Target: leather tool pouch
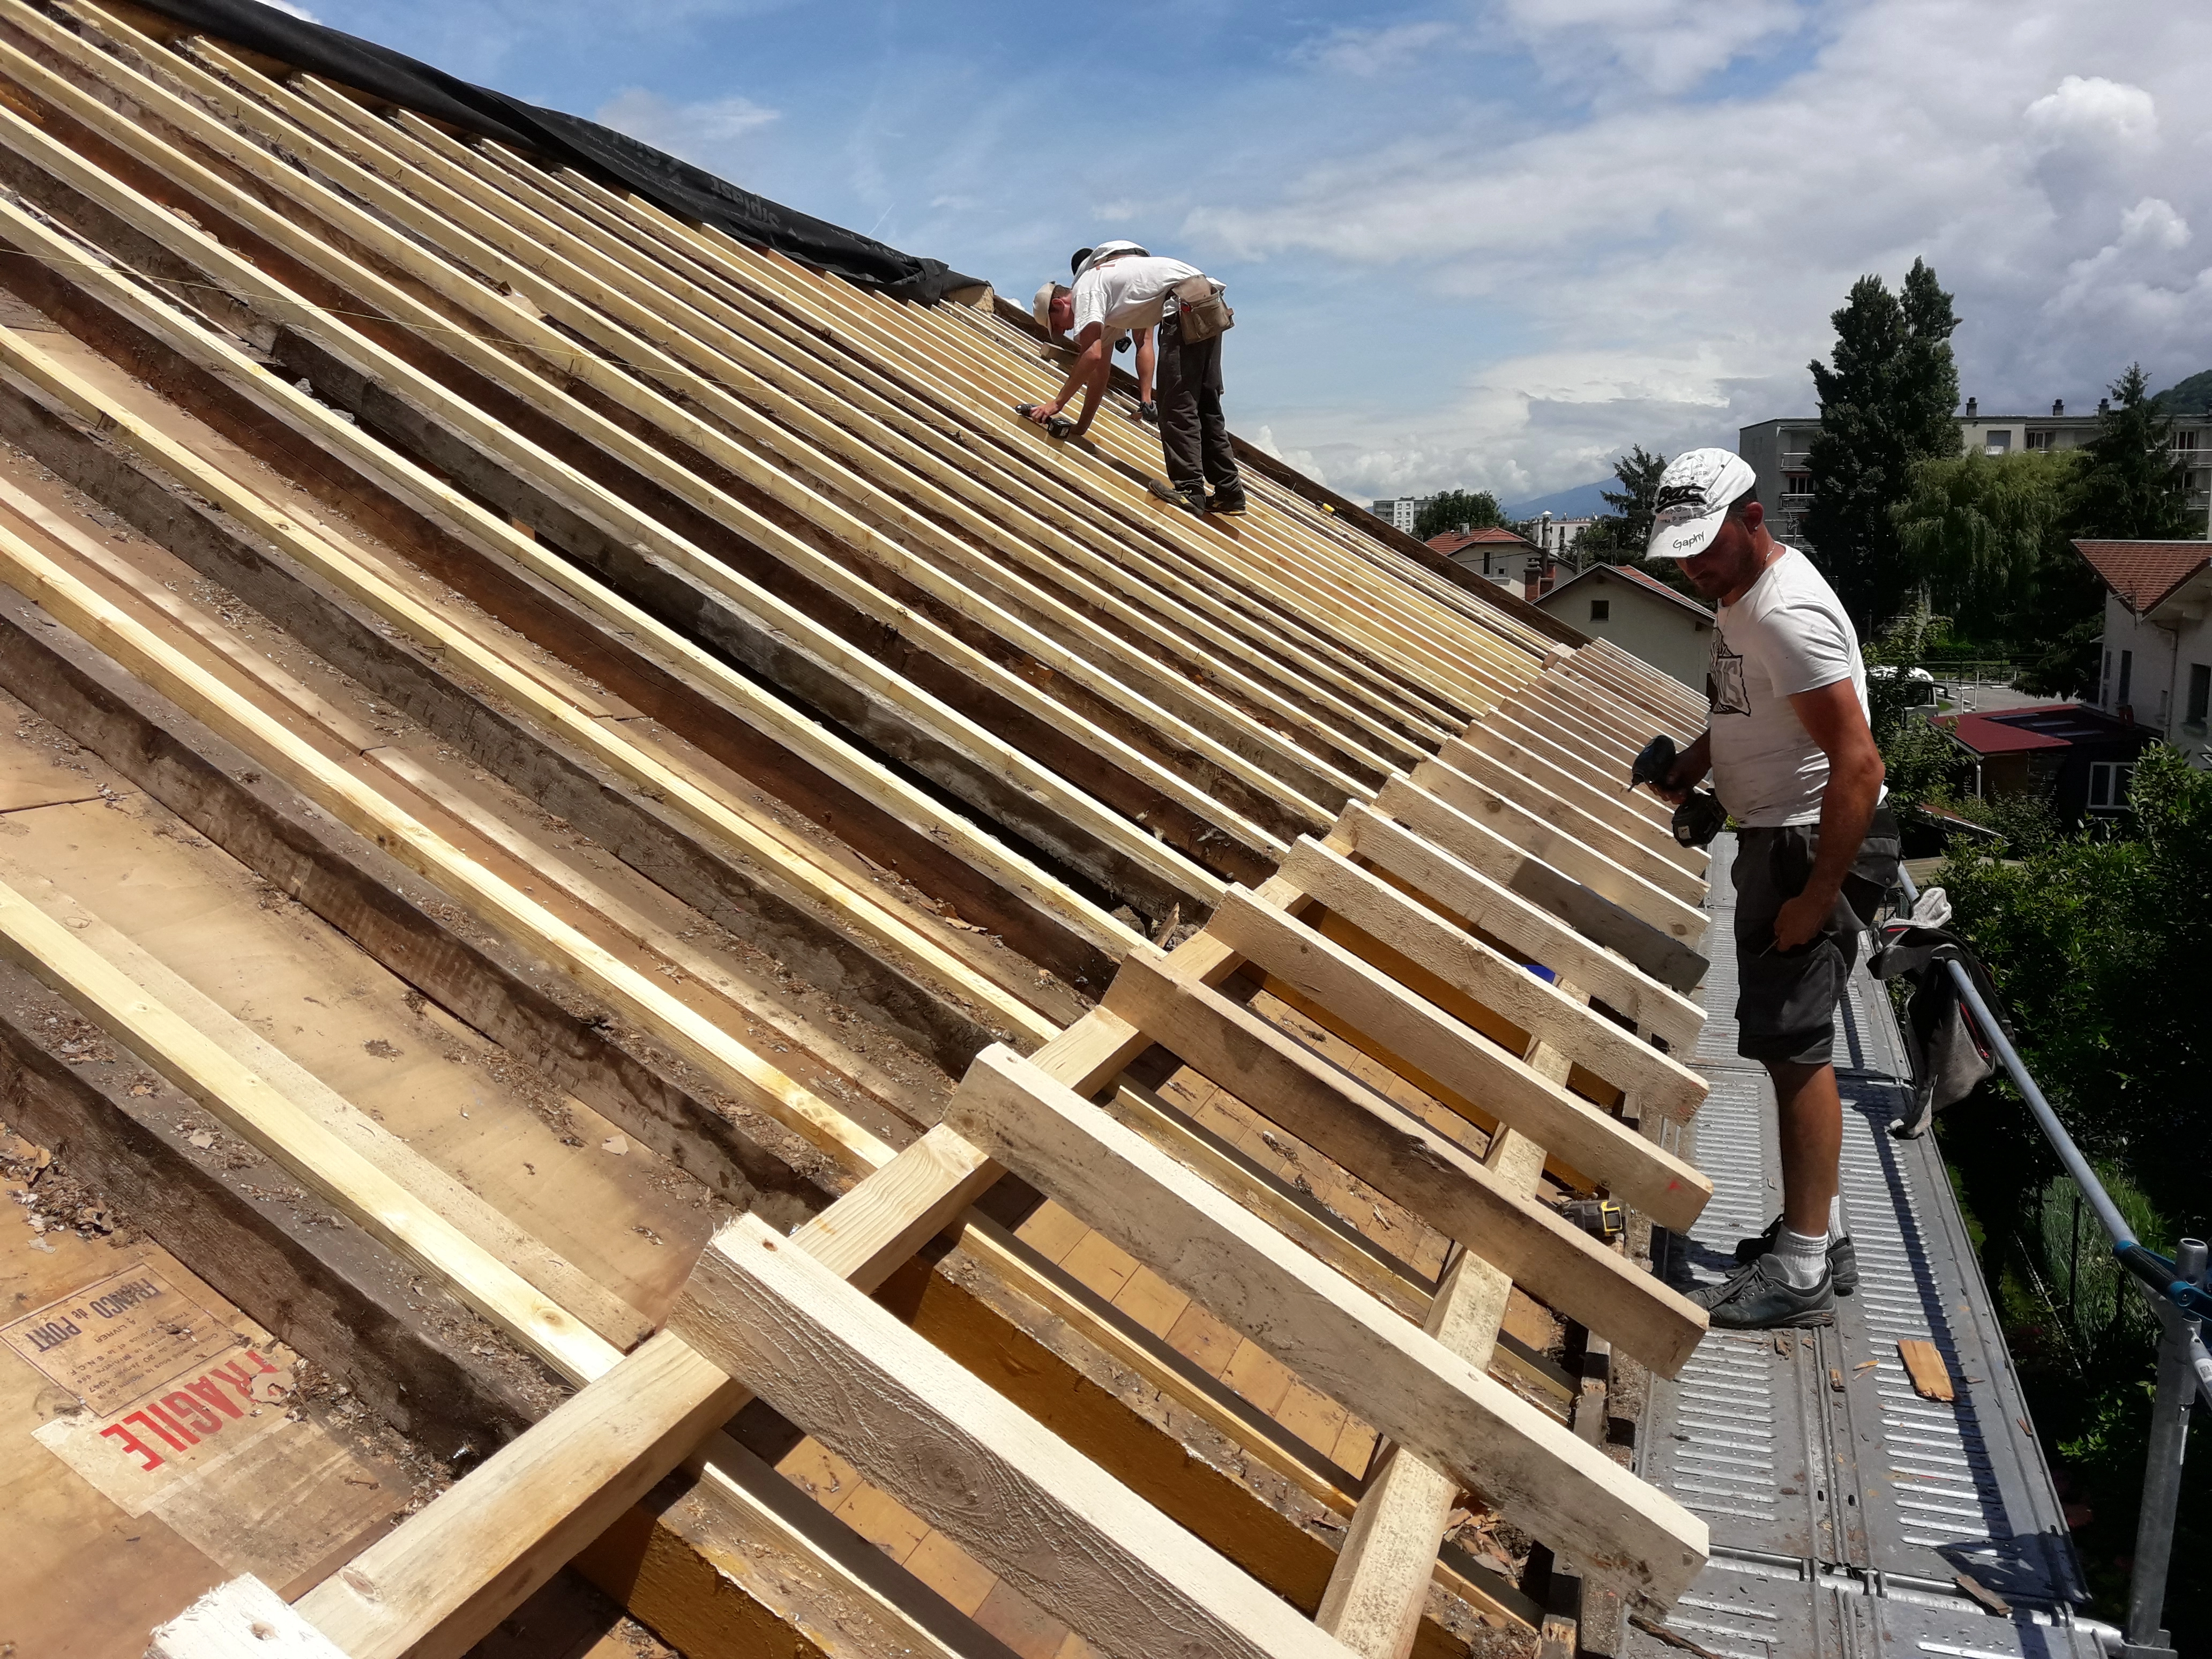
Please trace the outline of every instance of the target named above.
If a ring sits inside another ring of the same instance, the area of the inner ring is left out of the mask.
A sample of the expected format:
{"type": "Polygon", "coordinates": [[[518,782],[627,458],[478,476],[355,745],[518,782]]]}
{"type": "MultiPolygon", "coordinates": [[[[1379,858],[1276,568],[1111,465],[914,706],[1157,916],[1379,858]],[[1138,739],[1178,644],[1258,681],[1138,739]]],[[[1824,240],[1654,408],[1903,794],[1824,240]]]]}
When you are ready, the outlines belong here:
{"type": "Polygon", "coordinates": [[[1182,338],[1188,343],[1200,343],[1221,334],[1234,325],[1234,313],[1223,297],[1223,287],[1201,274],[1185,280],[1175,287],[1182,338]]]}

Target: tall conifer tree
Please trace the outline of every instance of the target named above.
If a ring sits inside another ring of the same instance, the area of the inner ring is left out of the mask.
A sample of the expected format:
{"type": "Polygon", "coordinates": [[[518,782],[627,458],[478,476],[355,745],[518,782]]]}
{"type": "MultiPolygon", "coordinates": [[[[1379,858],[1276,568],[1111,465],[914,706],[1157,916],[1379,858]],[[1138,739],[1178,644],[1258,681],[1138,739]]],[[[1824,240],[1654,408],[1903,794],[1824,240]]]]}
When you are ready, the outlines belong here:
{"type": "Polygon", "coordinates": [[[1910,494],[1914,462],[1959,453],[1957,374],[1948,338],[1958,325],[1951,301],[1923,260],[1917,260],[1895,295],[1876,275],[1861,278],[1832,321],[1838,335],[1831,365],[1810,364],[1823,421],[1808,457],[1815,489],[1806,527],[1809,550],[1863,629],[1870,632],[1900,609],[1917,580],[1903,556],[1893,511],[1910,494]]]}
{"type": "Polygon", "coordinates": [[[2074,516],[2074,534],[2114,538],[2196,538],[2205,534],[2204,522],[2185,505],[2185,468],[2175,460],[2172,451],[2172,422],[2158,403],[2148,397],[2147,380],[2140,364],[2133,364],[2109,389],[2110,403],[2100,411],[2097,435],[2083,447],[2086,464],[2080,480],[2074,516]]]}

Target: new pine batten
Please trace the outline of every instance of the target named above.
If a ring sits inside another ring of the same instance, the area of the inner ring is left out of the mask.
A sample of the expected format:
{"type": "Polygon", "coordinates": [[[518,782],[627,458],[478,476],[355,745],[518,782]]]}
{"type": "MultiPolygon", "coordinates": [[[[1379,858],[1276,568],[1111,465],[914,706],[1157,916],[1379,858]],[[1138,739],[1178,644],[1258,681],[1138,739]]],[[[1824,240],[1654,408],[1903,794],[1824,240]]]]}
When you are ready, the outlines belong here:
{"type": "MultiPolygon", "coordinates": [[[[473,796],[431,828],[402,803],[436,796],[440,774],[155,589],[90,542],[23,514],[59,552],[0,530],[0,570],[65,628],[242,745],[275,782],[352,825],[761,1115],[802,1136],[843,1194],[791,1234],[741,1218],[702,1256],[668,1328],[626,1355],[471,1242],[501,1217],[434,1213],[435,1170],[394,1198],[318,1139],[343,1099],[264,1106],[270,1079],[194,1042],[195,1003],[149,1006],[92,952],[0,895],[0,930],[97,1020],[254,1133],[266,1152],[580,1386],[571,1400],[280,1615],[240,1579],[163,1629],[171,1659],[234,1636],[308,1656],[459,1653],[610,1525],[749,1608],[745,1629],[788,1631],[841,1659],[959,1650],[971,1628],[805,1500],[716,1427],[756,1389],[1099,1652],[1402,1656],[1437,1586],[1495,1618],[1534,1623],[1541,1609],[1437,1558],[1453,1500],[1471,1489],[1603,1589],[1663,1608],[1704,1564],[1704,1525],[1571,1432],[1542,1367],[1498,1340],[1516,1286],[1667,1372],[1698,1343],[1698,1310],[1557,1214],[1562,1182],[1686,1226],[1711,1190],[1654,1133],[1695,1115],[1704,859],[1674,847],[1655,806],[1615,787],[1649,730],[1695,720],[1695,702],[1609,647],[1561,647],[1256,469],[1252,515],[1232,526],[1176,515],[1145,495],[1152,439],[1110,409],[1088,448],[1053,445],[1006,412],[1054,373],[1016,324],[985,310],[893,301],[672,216],[557,163],[453,133],[121,6],[0,0],[0,165],[31,193],[0,205],[0,234],[40,265],[0,276],[75,335],[66,351],[0,336],[1,397],[32,399],[209,502],[238,536],[433,658],[446,698],[478,697],[655,804],[661,851],[722,847],[889,976],[1034,1052],[984,1049],[939,1123],[890,1128],[770,1060],[784,1015],[583,862],[543,868],[553,910],[463,850],[471,835],[528,869],[532,839],[473,796]],[[498,609],[510,568],[562,598],[562,642],[594,661],[662,661],[704,689],[693,718],[744,721],[775,765],[814,768],[945,857],[908,871],[820,854],[647,739],[498,609]],[[1042,1193],[1384,1438],[1363,1484],[991,1218],[1042,1193]],[[1010,1371],[997,1395],[867,1292],[915,1273],[986,1279],[1005,1340],[1074,1341],[1158,1395],[1078,1450],[1041,1421],[1063,1404],[1010,1371]],[[1434,1280],[1372,1242],[1346,1215],[1153,1091],[1167,1057],[1449,1244],[1434,1280]],[[367,504],[380,525],[427,524],[490,615],[463,623],[333,532],[328,514],[367,504]],[[1024,926],[987,936],[929,887],[956,864],[1024,926]],[[276,505],[250,474],[292,455],[326,521],[276,505]],[[126,355],[167,422],[79,364],[126,355]],[[1024,946],[1048,939],[1084,994],[1045,996],[1024,946]],[[338,766],[285,722],[332,733],[361,765],[338,766]],[[647,967],[562,921],[574,905],[647,967]],[[726,994],[708,1012],[671,992],[687,977],[726,994]]],[[[719,1659],[739,1639],[693,1623],[665,1574],[633,1592],[719,1659]]],[[[916,1097],[850,1073],[874,1109],[916,1097]]],[[[679,1163],[696,1116],[655,1131],[679,1163]]]]}

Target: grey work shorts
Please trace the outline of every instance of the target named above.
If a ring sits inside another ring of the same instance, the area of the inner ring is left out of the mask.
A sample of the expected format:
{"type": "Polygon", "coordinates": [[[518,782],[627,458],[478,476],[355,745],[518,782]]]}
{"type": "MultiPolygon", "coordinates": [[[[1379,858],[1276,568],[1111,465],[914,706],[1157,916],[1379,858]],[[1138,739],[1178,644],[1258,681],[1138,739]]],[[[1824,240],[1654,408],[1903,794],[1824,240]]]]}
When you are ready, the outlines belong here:
{"type": "Polygon", "coordinates": [[[1787,953],[1776,949],[1772,927],[1783,902],[1803,891],[1819,847],[1817,824],[1740,830],[1732,875],[1736,895],[1734,930],[1739,967],[1739,1053],[1759,1063],[1826,1064],[1832,1059],[1833,1018],[1856,961],[1860,939],[1898,875],[1900,845],[1897,821],[1887,805],[1879,807],[1826,925],[1809,942],[1787,953]]]}

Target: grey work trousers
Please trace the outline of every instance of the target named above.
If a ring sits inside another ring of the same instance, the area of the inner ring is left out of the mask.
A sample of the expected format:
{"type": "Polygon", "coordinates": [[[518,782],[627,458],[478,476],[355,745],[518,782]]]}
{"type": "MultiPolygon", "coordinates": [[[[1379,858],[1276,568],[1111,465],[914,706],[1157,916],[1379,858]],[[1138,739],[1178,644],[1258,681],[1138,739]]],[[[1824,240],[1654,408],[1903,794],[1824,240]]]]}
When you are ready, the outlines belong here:
{"type": "Polygon", "coordinates": [[[1186,343],[1182,337],[1179,313],[1169,312],[1158,327],[1156,393],[1166,471],[1171,487],[1238,495],[1242,487],[1222,405],[1221,335],[1200,343],[1186,343]]]}

